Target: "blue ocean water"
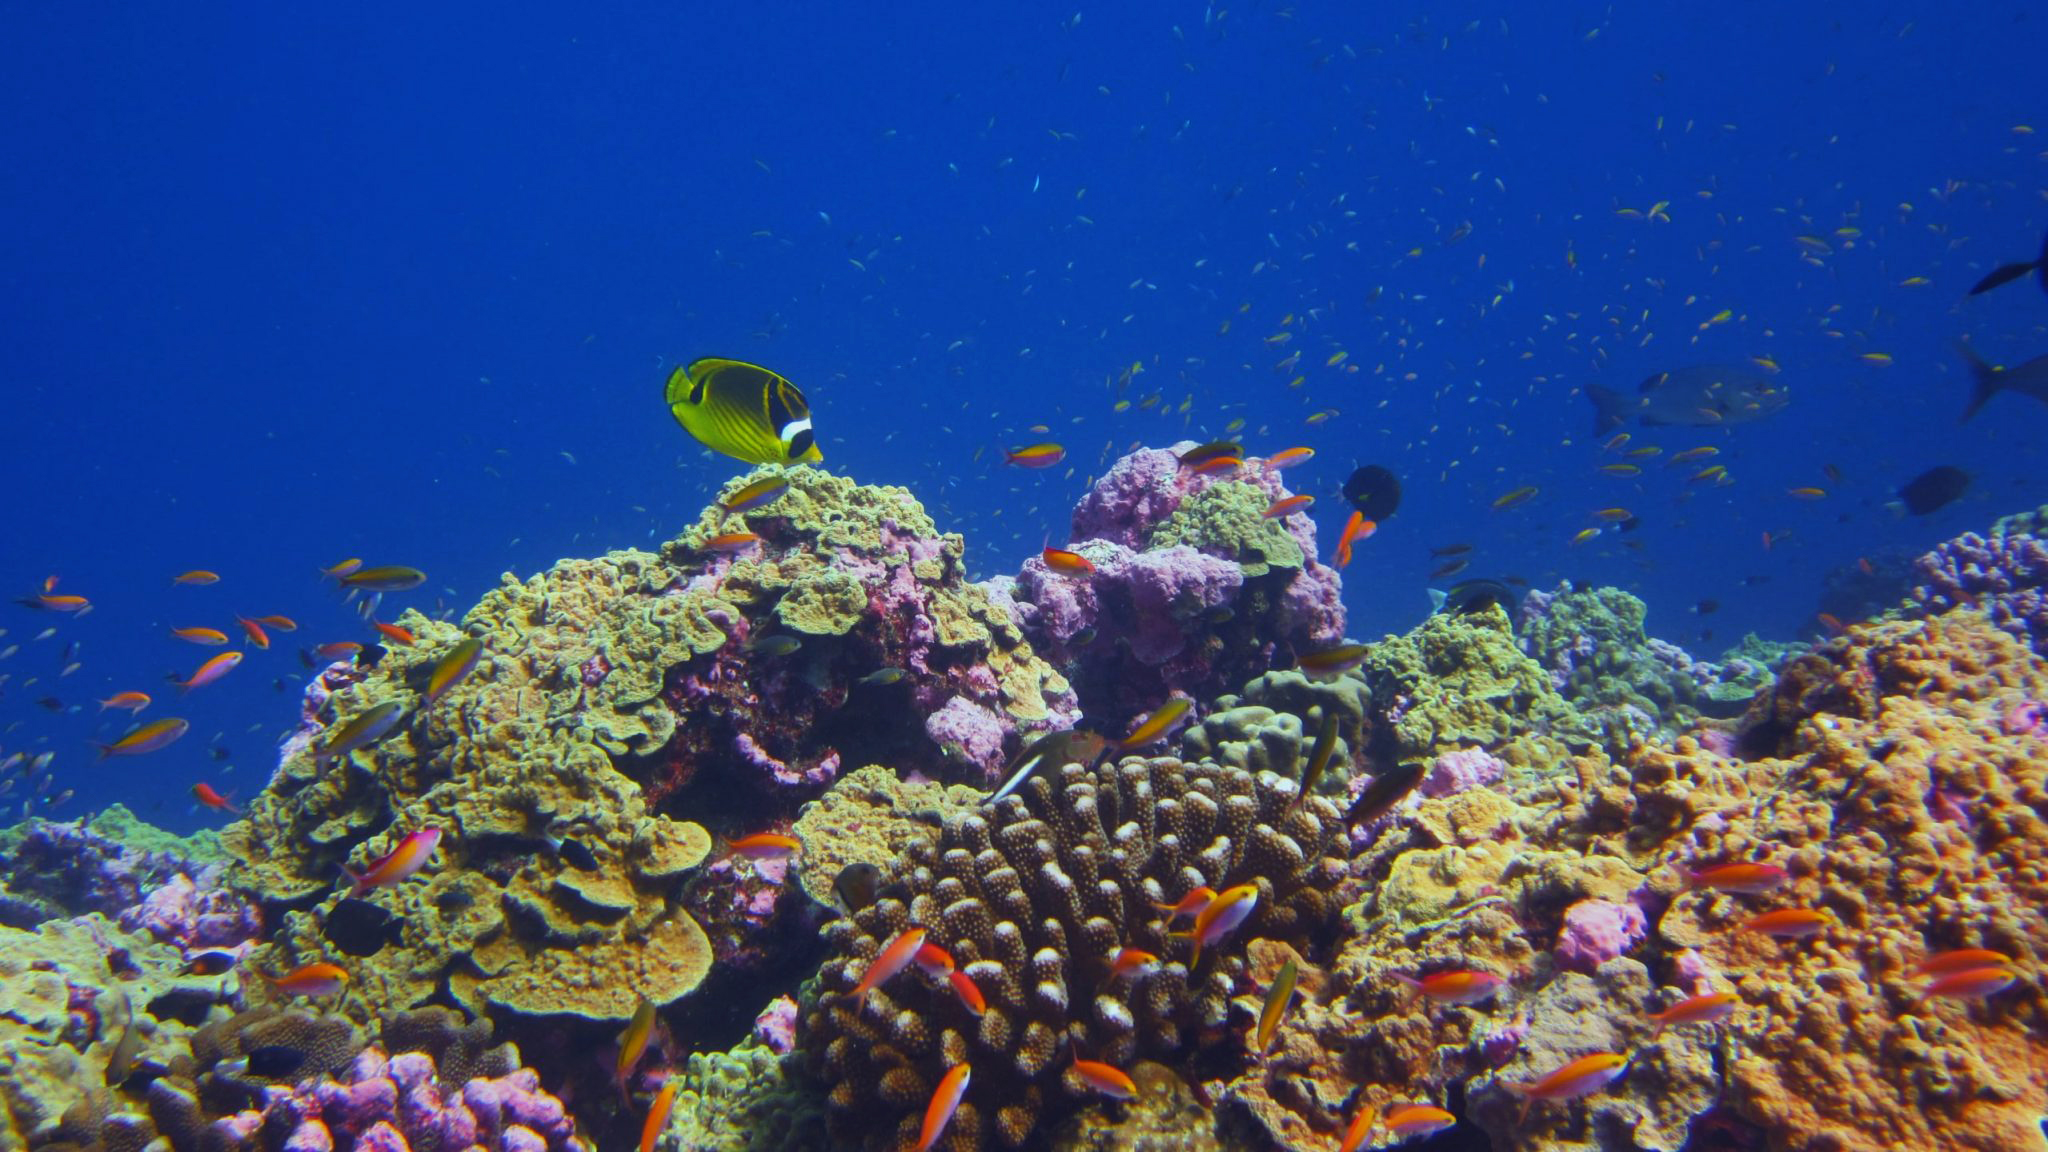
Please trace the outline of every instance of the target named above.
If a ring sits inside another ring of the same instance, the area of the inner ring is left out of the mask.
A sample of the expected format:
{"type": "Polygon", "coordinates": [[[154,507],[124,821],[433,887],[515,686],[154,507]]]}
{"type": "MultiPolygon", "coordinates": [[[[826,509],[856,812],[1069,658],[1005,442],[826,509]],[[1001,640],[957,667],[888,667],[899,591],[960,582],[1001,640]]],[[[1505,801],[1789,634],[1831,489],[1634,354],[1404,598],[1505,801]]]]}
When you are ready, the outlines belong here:
{"type": "Polygon", "coordinates": [[[118,799],[175,828],[217,821],[189,804],[194,781],[245,794],[260,788],[296,708],[302,644],[371,636],[316,572],[347,557],[423,567],[431,582],[396,605],[459,611],[506,573],[667,538],[741,465],[700,451],[660,403],[669,369],[704,354],[764,362],[807,390],[830,469],[914,490],[989,576],[1063,536],[1071,502],[1125,448],[1241,431],[1251,452],[1316,448],[1294,482],[1315,494],[1326,543],[1343,522],[1336,489],[1355,464],[1382,463],[1406,479],[1406,502],[1344,574],[1354,634],[1368,639],[1421,619],[1434,547],[1473,544],[1471,575],[1620,584],[1649,600],[1651,632],[1710,656],[1745,632],[1810,637],[1826,574],[1870,557],[1876,567],[2048,497],[2039,450],[2048,412],[2017,396],[1958,426],[1968,386],[1954,340],[2011,363],[2048,351],[2048,300],[2030,283],[1965,300],[1966,287],[1996,263],[2032,257],[2048,224],[2048,126],[2037,96],[2041,15],[2018,1],[1931,10],[1825,3],[1769,8],[1181,3],[1113,6],[659,6],[375,6],[338,15],[251,4],[0,9],[0,591],[28,597],[51,575],[96,606],[77,619],[0,605],[0,751],[52,749],[66,816],[118,799]],[[1637,430],[1631,446],[1716,447],[1733,483],[1706,486],[1652,458],[1637,478],[1611,476],[1582,391],[1697,362],[1774,362],[1792,405],[1743,428],[1637,430]],[[171,626],[233,627],[233,614],[289,614],[303,627],[185,701],[163,681],[213,653],[169,638],[171,626]],[[94,763],[88,741],[120,733],[93,701],[132,688],[195,724],[186,740],[152,757],[94,763]],[[1936,463],[1973,472],[1969,496],[1925,519],[1885,510],[1897,485],[1936,463]],[[1057,470],[1004,469],[1000,449],[1049,437],[1070,450],[1057,470]],[[1641,527],[1571,543],[1607,507],[1633,511],[1641,527]],[[172,587],[192,567],[222,573],[212,587],[172,587]],[[1525,484],[1540,495],[1506,512],[1491,502],[1525,484]]]}

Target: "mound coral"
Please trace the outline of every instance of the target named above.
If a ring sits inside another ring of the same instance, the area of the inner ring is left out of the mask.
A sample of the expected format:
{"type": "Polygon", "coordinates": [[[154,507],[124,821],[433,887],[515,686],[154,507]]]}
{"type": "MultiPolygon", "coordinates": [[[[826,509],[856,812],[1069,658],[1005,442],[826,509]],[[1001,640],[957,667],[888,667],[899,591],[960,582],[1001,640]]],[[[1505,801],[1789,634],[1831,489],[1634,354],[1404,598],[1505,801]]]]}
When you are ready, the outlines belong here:
{"type": "MultiPolygon", "coordinates": [[[[226,859],[216,834],[206,831],[189,838],[175,836],[143,823],[118,802],[91,819],[60,823],[36,818],[0,832],[0,922],[27,929],[45,920],[96,912],[113,918],[140,905],[154,890],[182,874],[200,902],[199,889],[211,892],[218,865],[226,859]]],[[[238,918],[239,910],[223,906],[196,912],[238,918]]]]}
{"type": "Polygon", "coordinates": [[[1331,925],[1345,868],[1335,806],[1320,798],[1290,807],[1295,792],[1287,780],[1205,762],[1128,758],[1118,764],[1043,771],[993,809],[948,819],[936,842],[912,841],[900,880],[908,899],[889,895],[826,928],[835,956],[824,965],[800,1041],[815,1073],[831,1085],[832,1127],[842,1144],[884,1148],[913,1137],[926,1102],[947,1067],[968,1060],[974,1067],[972,1088],[953,1123],[952,1148],[1019,1147],[1041,1124],[1056,1122],[1093,1094],[1070,1068],[1075,1054],[1125,1067],[1141,1057],[1170,1062],[1186,1059],[1199,1041],[1216,1040],[1231,1016],[1230,1000],[1246,969],[1242,941],[1263,936],[1308,948],[1331,925]],[[1195,959],[1169,936],[1170,915],[1161,910],[1202,885],[1218,890],[1254,884],[1260,897],[1250,920],[1195,959]],[[950,954],[986,999],[986,1012],[975,1016],[947,979],[912,970],[857,999],[848,995],[885,945],[914,924],[950,954]],[[1111,957],[1128,946],[1163,958],[1156,969],[1113,973],[1111,957]]]}
{"type": "MultiPolygon", "coordinates": [[[[2031,646],[2036,654],[2048,656],[2048,539],[2022,531],[1995,531],[1988,539],[1969,532],[1945,543],[1914,561],[1916,580],[1912,598],[1926,611],[1939,612],[1961,605],[1980,606],[2000,628],[2031,646]]],[[[2010,526],[2019,527],[2031,523],[2021,519],[2010,526]]]]}

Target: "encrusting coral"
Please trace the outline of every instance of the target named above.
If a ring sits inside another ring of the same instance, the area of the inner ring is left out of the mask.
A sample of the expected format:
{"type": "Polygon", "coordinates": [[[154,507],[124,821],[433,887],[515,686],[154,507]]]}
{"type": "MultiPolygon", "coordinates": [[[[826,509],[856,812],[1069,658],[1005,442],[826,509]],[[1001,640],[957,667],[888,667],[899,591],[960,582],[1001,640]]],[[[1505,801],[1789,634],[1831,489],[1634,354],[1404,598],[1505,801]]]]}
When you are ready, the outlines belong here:
{"type": "Polygon", "coordinates": [[[1320,797],[1295,806],[1292,781],[1209,763],[1160,758],[1044,769],[993,809],[948,819],[936,842],[913,841],[900,877],[909,899],[889,895],[826,927],[835,956],[824,965],[800,1040],[815,1073],[829,1084],[833,1129],[843,1143],[883,1149],[913,1136],[926,1101],[948,1065],[972,1061],[974,1086],[953,1122],[952,1148],[1019,1147],[1041,1124],[1056,1122],[1093,1094],[1071,1068],[1076,1054],[1125,1067],[1140,1057],[1177,1063],[1222,1033],[1245,965],[1243,940],[1268,936],[1308,948],[1331,926],[1345,869],[1336,807],[1320,797]],[[1169,935],[1171,915],[1163,909],[1202,885],[1218,890],[1254,884],[1259,900],[1248,921],[1195,956],[1169,935]],[[849,995],[884,946],[913,925],[922,926],[987,1000],[978,1017],[947,980],[913,968],[857,1000],[849,995]],[[1111,961],[1120,948],[1140,949],[1161,959],[1158,967],[1113,974],[1111,961]]]}

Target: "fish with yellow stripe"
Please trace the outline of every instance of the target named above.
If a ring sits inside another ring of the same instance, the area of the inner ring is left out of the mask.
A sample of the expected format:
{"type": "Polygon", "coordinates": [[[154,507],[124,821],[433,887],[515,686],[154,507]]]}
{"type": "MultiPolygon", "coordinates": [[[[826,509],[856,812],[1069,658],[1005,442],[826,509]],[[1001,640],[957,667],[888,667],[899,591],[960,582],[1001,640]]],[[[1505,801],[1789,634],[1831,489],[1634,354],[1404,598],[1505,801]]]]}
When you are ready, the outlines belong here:
{"type": "Polygon", "coordinates": [[[759,464],[821,461],[808,403],[802,392],[786,378],[760,366],[728,359],[703,358],[675,370],[666,383],[666,400],[678,424],[707,447],[736,459],[759,464]]]}

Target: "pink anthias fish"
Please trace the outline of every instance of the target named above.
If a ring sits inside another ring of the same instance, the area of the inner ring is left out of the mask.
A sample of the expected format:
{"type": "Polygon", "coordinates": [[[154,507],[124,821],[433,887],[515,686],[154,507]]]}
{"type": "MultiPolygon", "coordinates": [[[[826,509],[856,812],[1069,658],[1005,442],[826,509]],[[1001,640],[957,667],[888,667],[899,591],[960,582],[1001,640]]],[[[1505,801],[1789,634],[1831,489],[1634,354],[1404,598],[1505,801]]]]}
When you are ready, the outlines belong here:
{"type": "Polygon", "coordinates": [[[342,869],[353,883],[353,894],[358,895],[370,890],[394,885],[412,876],[425,866],[435,851],[443,834],[439,828],[426,828],[410,833],[393,849],[359,874],[342,869]]]}

